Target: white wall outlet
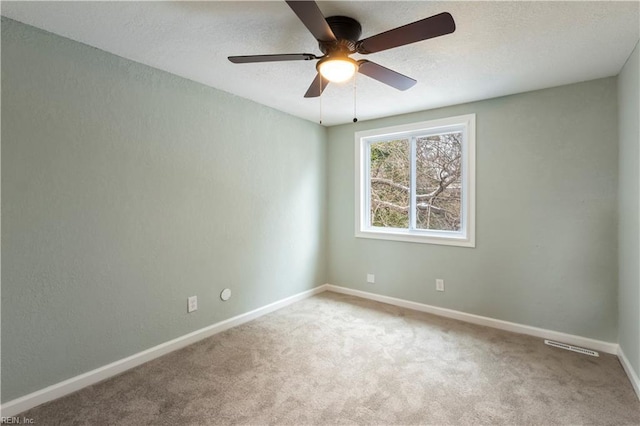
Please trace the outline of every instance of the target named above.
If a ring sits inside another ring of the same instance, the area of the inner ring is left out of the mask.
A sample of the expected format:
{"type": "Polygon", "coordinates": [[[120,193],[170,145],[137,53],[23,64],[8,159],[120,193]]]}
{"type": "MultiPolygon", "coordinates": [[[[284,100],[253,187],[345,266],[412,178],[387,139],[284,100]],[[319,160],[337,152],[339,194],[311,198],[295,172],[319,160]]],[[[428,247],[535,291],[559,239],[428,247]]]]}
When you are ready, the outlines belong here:
{"type": "Polygon", "coordinates": [[[198,309],[197,300],[197,296],[192,296],[188,298],[188,313],[190,313],[195,311],[198,309]]]}
{"type": "Polygon", "coordinates": [[[375,283],[375,275],[373,274],[367,274],[367,283],[371,283],[371,284],[375,283]]]}
{"type": "Polygon", "coordinates": [[[444,280],[442,279],[436,279],[436,290],[444,292],[445,290],[444,284],[444,280]]]}

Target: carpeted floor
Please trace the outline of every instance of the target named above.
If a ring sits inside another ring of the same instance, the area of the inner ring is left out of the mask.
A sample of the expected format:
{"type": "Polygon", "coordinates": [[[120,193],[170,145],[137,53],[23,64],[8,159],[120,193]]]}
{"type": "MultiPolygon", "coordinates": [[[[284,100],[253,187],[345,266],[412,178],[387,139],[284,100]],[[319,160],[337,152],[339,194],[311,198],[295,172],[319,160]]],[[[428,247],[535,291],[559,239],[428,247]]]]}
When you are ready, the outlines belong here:
{"type": "Polygon", "coordinates": [[[474,424],[547,425],[555,424],[640,425],[640,404],[617,358],[606,354],[596,358],[546,346],[541,339],[473,325],[339,294],[325,292],[254,321],[219,334],[76,393],[21,414],[39,425],[167,425],[256,424],[332,425],[339,424],[474,424]]]}

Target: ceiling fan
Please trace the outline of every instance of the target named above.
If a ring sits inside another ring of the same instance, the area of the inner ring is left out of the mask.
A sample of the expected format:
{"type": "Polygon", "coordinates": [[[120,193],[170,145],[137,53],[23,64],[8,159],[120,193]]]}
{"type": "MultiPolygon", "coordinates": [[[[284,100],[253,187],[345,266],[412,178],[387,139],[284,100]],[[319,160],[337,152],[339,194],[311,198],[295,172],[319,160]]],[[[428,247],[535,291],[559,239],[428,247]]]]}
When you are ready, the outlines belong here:
{"type": "Polygon", "coordinates": [[[455,23],[451,15],[445,12],[360,40],[361,26],[359,22],[352,18],[344,16],[333,16],[325,18],[314,1],[285,1],[317,40],[323,56],[318,56],[309,53],[232,56],[227,58],[234,63],[249,63],[300,60],[318,60],[316,67],[318,73],[304,96],[309,97],[319,97],[330,82],[343,82],[351,78],[356,71],[399,90],[406,90],[415,85],[417,81],[411,78],[373,62],[366,60],[354,60],[348,56],[355,53],[366,55],[452,33],[455,29],[455,23]]]}

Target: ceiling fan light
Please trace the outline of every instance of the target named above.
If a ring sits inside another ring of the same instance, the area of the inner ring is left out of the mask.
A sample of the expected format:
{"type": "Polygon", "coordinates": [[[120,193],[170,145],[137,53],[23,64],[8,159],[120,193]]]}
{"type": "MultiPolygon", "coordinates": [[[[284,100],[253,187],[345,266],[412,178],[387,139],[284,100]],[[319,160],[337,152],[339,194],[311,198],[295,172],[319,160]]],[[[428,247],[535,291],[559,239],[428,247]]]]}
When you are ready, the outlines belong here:
{"type": "Polygon", "coordinates": [[[318,71],[322,76],[331,82],[338,83],[349,80],[355,73],[357,68],[357,63],[353,59],[346,57],[341,57],[339,58],[328,58],[318,63],[318,71]]]}

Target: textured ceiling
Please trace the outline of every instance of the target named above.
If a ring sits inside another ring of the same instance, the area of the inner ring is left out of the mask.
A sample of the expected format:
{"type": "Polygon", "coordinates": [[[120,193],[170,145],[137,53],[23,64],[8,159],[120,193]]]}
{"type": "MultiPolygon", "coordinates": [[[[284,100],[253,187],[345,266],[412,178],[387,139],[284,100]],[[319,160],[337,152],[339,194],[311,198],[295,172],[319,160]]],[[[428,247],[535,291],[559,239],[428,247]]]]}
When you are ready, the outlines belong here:
{"type": "MultiPolygon", "coordinates": [[[[363,28],[363,38],[445,11],[453,15],[458,29],[452,34],[365,57],[418,80],[418,84],[407,91],[401,92],[361,75],[357,78],[357,117],[361,120],[427,109],[582,81],[618,74],[640,36],[639,2],[435,2],[431,1],[395,2],[317,2],[324,16],[345,15],[359,20],[363,28]]],[[[319,121],[321,100],[302,98],[315,75],[315,61],[306,61],[251,64],[232,64],[226,58],[230,55],[285,53],[320,53],[314,39],[284,1],[237,2],[1,2],[2,15],[101,49],[255,101],[312,121],[319,121]]],[[[322,95],[322,118],[325,126],[351,122],[354,112],[354,82],[343,84],[331,84],[322,95]]]]}

